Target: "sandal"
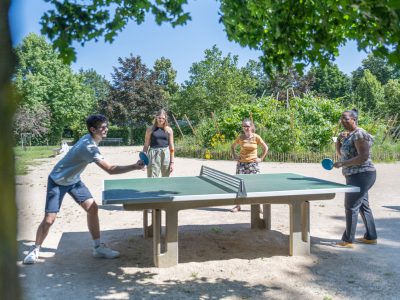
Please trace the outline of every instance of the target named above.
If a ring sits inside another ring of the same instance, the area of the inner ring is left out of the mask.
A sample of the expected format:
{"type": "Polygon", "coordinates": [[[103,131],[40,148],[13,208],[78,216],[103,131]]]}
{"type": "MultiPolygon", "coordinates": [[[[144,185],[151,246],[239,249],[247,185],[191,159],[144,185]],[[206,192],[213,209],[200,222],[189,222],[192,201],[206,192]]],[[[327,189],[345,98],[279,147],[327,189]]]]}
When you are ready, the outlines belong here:
{"type": "Polygon", "coordinates": [[[233,212],[239,212],[241,209],[240,205],[238,205],[234,207],[229,211],[231,212],[235,213],[233,212]]]}

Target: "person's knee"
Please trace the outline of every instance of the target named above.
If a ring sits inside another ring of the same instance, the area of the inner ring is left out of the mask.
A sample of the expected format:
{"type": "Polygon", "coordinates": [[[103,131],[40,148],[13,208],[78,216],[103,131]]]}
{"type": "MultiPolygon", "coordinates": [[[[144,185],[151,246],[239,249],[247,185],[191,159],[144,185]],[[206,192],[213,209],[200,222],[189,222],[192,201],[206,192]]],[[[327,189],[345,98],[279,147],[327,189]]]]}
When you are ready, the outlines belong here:
{"type": "Polygon", "coordinates": [[[43,226],[48,227],[52,226],[54,223],[56,218],[56,214],[50,213],[51,214],[47,213],[46,214],[42,222],[43,226]]]}
{"type": "Polygon", "coordinates": [[[354,195],[348,196],[346,195],[345,201],[344,204],[346,210],[358,211],[362,203],[362,197],[356,196],[358,195],[354,195]]]}
{"type": "Polygon", "coordinates": [[[97,215],[98,213],[98,207],[97,203],[93,200],[87,203],[85,203],[86,205],[85,204],[84,208],[89,215],[97,215]]]}

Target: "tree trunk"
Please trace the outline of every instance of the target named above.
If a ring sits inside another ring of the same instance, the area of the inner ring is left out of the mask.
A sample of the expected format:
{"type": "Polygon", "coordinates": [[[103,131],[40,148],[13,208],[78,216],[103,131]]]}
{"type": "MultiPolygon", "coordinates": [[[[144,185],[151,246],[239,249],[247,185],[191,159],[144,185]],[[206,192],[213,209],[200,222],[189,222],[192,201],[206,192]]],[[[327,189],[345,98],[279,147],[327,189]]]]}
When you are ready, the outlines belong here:
{"type": "Polygon", "coordinates": [[[16,263],[17,255],[17,244],[16,240],[17,224],[17,217],[15,195],[15,172],[13,148],[13,118],[16,107],[16,99],[11,86],[11,78],[15,65],[15,57],[12,50],[12,46],[8,15],[10,4],[10,0],[0,0],[0,117],[1,138],[0,143],[0,218],[1,222],[0,231],[0,299],[20,299],[20,292],[17,267],[16,263]]]}

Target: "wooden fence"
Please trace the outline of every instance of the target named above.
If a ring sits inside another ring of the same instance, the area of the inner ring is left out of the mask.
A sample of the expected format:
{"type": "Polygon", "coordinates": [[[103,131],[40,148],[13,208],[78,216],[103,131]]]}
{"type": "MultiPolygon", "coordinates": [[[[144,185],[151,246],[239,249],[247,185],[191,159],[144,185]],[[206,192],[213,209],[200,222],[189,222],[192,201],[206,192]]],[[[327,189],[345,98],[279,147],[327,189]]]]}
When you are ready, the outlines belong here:
{"type": "MultiPolygon", "coordinates": [[[[336,161],[338,159],[334,153],[324,152],[316,152],[294,153],[289,153],[269,152],[265,160],[265,161],[278,162],[310,163],[319,163],[324,158],[332,158],[336,161]]],[[[177,148],[175,154],[179,157],[185,157],[205,159],[218,160],[232,160],[232,156],[230,151],[216,151],[205,149],[191,149],[177,148]]],[[[400,153],[380,152],[372,152],[372,160],[375,162],[387,162],[400,161],[400,153]]]]}

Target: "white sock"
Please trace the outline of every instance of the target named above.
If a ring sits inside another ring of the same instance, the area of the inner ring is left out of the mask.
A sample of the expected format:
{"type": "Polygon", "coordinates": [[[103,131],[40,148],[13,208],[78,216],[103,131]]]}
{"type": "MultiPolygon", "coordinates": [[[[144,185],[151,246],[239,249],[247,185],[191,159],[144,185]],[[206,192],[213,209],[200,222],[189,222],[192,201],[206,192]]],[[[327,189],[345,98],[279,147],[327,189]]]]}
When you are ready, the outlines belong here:
{"type": "Polygon", "coordinates": [[[100,239],[97,239],[93,240],[93,247],[96,248],[100,246],[100,239]]]}
{"type": "Polygon", "coordinates": [[[35,249],[37,249],[39,251],[41,247],[41,245],[36,245],[35,243],[35,247],[34,245],[35,249]]]}

